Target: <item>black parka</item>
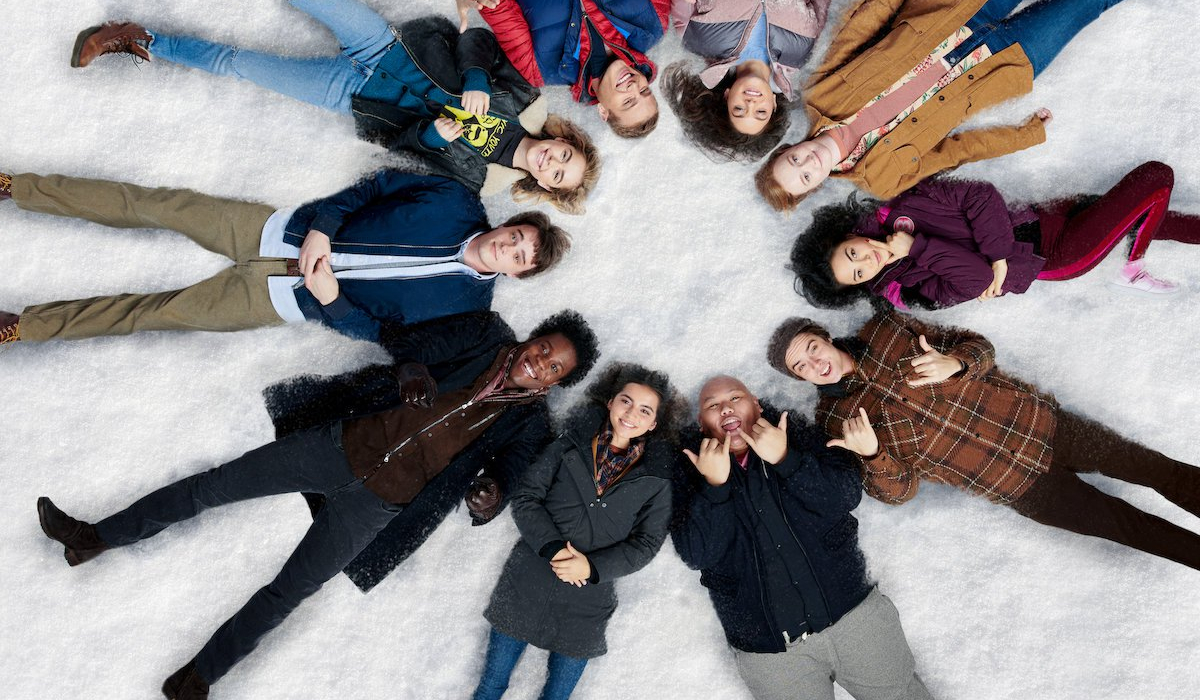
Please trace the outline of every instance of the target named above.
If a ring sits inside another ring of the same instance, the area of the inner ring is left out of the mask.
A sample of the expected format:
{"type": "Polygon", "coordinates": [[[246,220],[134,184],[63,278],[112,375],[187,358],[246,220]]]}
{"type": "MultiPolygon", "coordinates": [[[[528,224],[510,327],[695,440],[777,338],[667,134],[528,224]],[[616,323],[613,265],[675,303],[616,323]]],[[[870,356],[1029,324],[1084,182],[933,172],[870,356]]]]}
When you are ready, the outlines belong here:
{"type": "Polygon", "coordinates": [[[508,558],[484,615],[499,632],[573,658],[592,658],[606,653],[605,628],[617,605],[613,580],[637,571],[650,562],[665,540],[671,512],[670,472],[674,449],[665,441],[652,439],[643,455],[622,478],[597,497],[594,477],[592,441],[609,418],[601,407],[591,406],[574,414],[562,435],[547,447],[522,477],[521,485],[509,503],[521,536],[508,558]],[[558,580],[541,552],[553,543],[566,541],[589,558],[595,582],[579,587],[558,580]]]}

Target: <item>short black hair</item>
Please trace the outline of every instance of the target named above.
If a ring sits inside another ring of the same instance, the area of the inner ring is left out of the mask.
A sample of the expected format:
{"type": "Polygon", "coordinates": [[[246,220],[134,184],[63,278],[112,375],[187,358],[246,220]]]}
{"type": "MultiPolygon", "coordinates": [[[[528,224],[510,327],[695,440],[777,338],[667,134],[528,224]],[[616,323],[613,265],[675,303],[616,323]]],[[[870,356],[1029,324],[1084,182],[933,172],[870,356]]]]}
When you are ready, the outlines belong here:
{"type": "Polygon", "coordinates": [[[585,319],[576,311],[568,309],[559,312],[545,319],[534,328],[529,335],[530,339],[561,333],[574,347],[576,356],[576,368],[558,383],[564,387],[572,386],[582,380],[592,369],[600,356],[597,337],[585,319]]]}
{"type": "Polygon", "coordinates": [[[586,389],[586,395],[589,402],[602,407],[606,406],[627,384],[634,383],[648,387],[659,396],[659,404],[656,417],[658,436],[673,440],[677,431],[679,418],[686,413],[686,404],[665,373],[653,370],[639,364],[615,362],[608,365],[586,389]]]}
{"type": "Polygon", "coordinates": [[[825,328],[813,320],[802,317],[793,317],[787,319],[779,325],[773,333],[768,343],[767,352],[767,360],[770,366],[785,375],[790,377],[795,378],[787,366],[785,358],[787,350],[794,338],[803,333],[809,333],[830,342],[832,337],[825,328]]]}
{"type": "Polygon", "coordinates": [[[817,308],[835,309],[847,307],[859,300],[872,296],[866,285],[843,285],[835,279],[830,260],[834,249],[858,230],[863,219],[874,211],[874,207],[860,201],[852,194],[844,203],[824,206],[814,210],[812,223],[795,241],[791,254],[789,267],[795,274],[794,290],[817,308]]]}

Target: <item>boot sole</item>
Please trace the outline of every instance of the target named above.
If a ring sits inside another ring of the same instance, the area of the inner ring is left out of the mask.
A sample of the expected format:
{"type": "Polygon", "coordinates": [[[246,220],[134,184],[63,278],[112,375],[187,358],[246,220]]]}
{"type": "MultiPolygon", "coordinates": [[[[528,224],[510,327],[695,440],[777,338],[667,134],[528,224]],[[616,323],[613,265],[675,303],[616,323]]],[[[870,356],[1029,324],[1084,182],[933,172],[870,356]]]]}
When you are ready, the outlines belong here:
{"type": "Polygon", "coordinates": [[[85,67],[87,64],[81,64],[79,60],[83,45],[87,39],[99,31],[103,27],[99,26],[95,26],[84,30],[79,33],[75,42],[70,59],[70,67],[77,68],[85,67]]]}

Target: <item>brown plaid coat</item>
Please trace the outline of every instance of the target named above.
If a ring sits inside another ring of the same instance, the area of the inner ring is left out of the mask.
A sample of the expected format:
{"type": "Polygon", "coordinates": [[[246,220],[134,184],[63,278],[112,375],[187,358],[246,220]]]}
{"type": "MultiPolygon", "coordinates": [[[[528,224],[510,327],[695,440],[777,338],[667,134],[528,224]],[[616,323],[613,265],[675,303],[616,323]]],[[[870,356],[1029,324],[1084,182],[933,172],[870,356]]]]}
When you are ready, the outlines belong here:
{"type": "Polygon", "coordinates": [[[816,420],[831,435],[841,437],[843,421],[857,414],[860,406],[864,407],[882,447],[877,457],[862,461],[864,489],[873,497],[889,504],[901,504],[915,496],[921,478],[958,486],[1002,505],[1016,501],[1050,465],[1057,410],[1055,399],[994,369],[994,348],[985,338],[967,330],[934,327],[890,311],[873,317],[857,334],[867,346],[854,371],[836,387],[845,390],[846,396],[825,388],[817,407],[816,420]],[[905,381],[905,373],[911,366],[911,360],[922,354],[918,339],[922,333],[933,348],[966,363],[966,370],[943,382],[913,389],[905,381]]]}

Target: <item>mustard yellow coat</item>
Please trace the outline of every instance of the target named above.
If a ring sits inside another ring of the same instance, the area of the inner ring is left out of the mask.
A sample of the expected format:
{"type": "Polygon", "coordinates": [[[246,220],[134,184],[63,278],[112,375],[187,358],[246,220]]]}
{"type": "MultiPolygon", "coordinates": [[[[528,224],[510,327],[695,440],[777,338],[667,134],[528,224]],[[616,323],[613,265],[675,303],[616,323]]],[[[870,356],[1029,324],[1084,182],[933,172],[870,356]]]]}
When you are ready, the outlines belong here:
{"type": "MultiPolygon", "coordinates": [[[[1021,125],[972,130],[949,136],[952,130],[979,111],[1032,90],[1033,69],[1021,46],[1013,45],[988,58],[956,79],[870,149],[849,173],[834,173],[882,200],[893,197],[930,175],[970,162],[1004,155],[1042,143],[1045,139],[1044,125],[1034,116],[1021,125]]],[[[824,59],[809,80],[806,91],[806,109],[812,135],[851,116],[923,60],[938,45],[969,20],[985,0],[860,0],[848,13],[824,59]]]]}

